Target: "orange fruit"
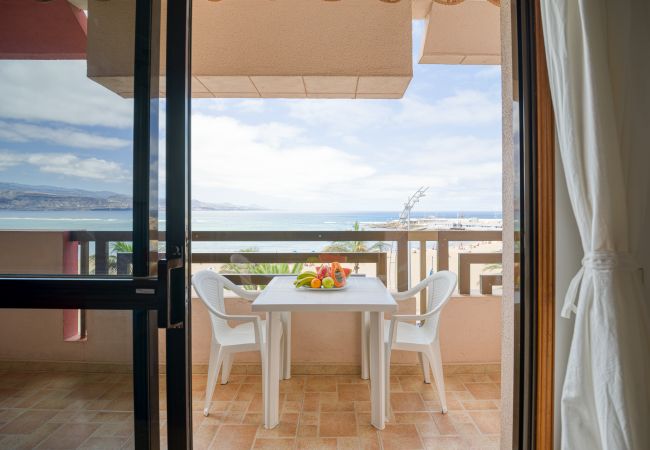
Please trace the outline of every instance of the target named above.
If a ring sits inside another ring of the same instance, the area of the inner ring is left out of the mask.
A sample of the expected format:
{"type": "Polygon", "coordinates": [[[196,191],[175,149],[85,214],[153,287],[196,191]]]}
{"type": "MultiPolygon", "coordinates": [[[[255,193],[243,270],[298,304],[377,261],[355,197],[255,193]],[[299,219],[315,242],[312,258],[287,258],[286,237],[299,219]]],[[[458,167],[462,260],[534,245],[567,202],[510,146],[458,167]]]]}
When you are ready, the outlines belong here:
{"type": "Polygon", "coordinates": [[[317,289],[321,287],[321,280],[318,278],[313,278],[311,282],[311,288],[317,289]]]}

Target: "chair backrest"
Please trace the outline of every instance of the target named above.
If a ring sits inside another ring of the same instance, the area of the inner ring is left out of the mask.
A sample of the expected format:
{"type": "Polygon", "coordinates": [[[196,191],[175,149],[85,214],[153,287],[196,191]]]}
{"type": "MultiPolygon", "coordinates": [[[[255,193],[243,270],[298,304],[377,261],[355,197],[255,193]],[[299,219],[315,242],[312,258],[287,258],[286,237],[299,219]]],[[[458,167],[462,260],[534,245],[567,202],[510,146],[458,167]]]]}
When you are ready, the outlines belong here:
{"type": "Polygon", "coordinates": [[[449,271],[440,271],[431,275],[426,279],[427,283],[427,312],[437,310],[433,316],[425,320],[423,327],[429,329],[432,333],[437,334],[440,314],[444,306],[449,300],[457,284],[457,275],[449,271]]]}
{"type": "Polygon", "coordinates": [[[224,299],[224,289],[228,289],[247,299],[249,295],[242,288],[236,285],[222,275],[210,270],[202,270],[192,276],[192,283],[197,293],[209,310],[213,331],[213,335],[216,341],[220,343],[220,337],[223,332],[230,328],[227,321],[227,316],[224,299]]]}

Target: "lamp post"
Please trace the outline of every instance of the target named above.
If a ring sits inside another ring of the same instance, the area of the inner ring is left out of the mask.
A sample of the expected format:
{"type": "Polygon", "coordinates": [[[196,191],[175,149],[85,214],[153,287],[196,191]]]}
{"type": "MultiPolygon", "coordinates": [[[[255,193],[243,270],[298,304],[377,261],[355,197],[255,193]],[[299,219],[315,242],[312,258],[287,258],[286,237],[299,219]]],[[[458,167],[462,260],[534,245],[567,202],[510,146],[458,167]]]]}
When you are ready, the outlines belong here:
{"type": "Polygon", "coordinates": [[[406,221],[407,235],[407,248],[408,254],[407,263],[408,285],[409,289],[411,286],[411,243],[408,237],[410,233],[410,217],[411,211],[419,200],[426,195],[426,191],[430,188],[426,187],[422,186],[410,196],[405,204],[403,209],[400,214],[399,223],[403,225],[406,221]]]}

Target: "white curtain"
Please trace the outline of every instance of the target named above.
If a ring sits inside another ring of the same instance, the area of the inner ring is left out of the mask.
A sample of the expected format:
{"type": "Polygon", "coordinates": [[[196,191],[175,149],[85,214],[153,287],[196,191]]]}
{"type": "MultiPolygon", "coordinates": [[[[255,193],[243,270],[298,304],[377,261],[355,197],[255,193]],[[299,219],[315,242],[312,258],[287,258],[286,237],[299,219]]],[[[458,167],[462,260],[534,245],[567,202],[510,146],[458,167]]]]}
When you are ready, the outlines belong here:
{"type": "Polygon", "coordinates": [[[585,256],[581,268],[567,291],[563,315],[577,314],[561,403],[562,448],[574,450],[623,449],[637,450],[650,449],[650,314],[648,288],[650,281],[649,254],[650,218],[650,0],[541,0],[542,20],[559,144],[573,210],[577,220],[585,256]]]}

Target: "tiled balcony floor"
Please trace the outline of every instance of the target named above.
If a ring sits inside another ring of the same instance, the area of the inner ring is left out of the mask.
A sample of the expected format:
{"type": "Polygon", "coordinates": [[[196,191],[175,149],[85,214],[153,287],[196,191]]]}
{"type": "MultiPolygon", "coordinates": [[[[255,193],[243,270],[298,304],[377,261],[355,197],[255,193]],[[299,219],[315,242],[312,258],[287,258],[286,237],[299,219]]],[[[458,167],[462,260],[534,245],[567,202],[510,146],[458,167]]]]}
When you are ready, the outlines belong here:
{"type": "MultiPolygon", "coordinates": [[[[449,413],[443,416],[439,410],[439,401],[433,386],[424,384],[420,376],[393,376],[391,380],[393,416],[384,431],[377,431],[370,424],[369,384],[357,377],[348,375],[326,376],[315,375],[295,376],[281,383],[281,424],[273,430],[265,430],[262,424],[261,377],[254,375],[233,375],[228,385],[218,385],[209,418],[202,415],[206,375],[193,375],[194,449],[247,449],[251,448],[292,449],[471,449],[497,449],[499,444],[500,410],[499,373],[482,374],[453,374],[446,377],[449,413]]],[[[109,449],[132,448],[132,389],[129,375],[66,373],[36,373],[0,372],[0,449],[34,448],[45,449],[103,448],[109,449]]],[[[161,407],[163,447],[166,434],[164,400],[161,407]]]]}

